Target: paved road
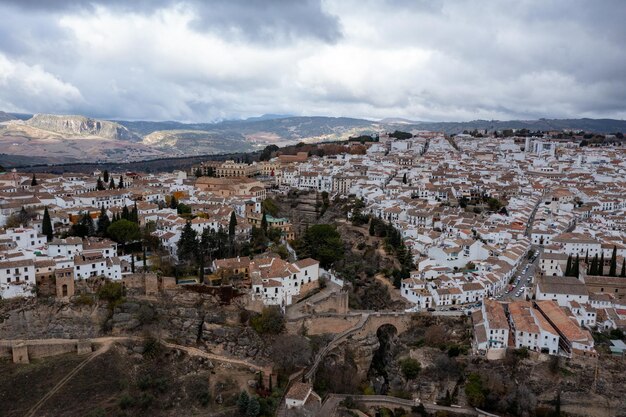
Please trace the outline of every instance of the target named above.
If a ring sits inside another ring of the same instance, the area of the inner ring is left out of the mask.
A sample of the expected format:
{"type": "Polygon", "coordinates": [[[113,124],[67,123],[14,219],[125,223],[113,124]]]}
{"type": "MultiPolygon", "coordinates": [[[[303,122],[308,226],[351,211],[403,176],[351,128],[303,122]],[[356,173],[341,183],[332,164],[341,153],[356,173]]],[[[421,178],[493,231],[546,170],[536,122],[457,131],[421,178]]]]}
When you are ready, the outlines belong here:
{"type": "MultiPolygon", "coordinates": [[[[376,407],[385,407],[392,408],[400,406],[403,407],[411,407],[419,404],[412,400],[408,400],[390,396],[374,395],[364,396],[360,394],[351,396],[355,402],[361,403],[367,406],[376,407]]],[[[348,395],[336,394],[330,394],[317,414],[320,417],[331,417],[339,405],[348,395]]],[[[449,407],[426,403],[422,403],[428,412],[444,411],[463,415],[476,416],[480,416],[479,412],[472,408],[460,407],[449,407]]]]}
{"type": "MultiPolygon", "coordinates": [[[[544,250],[539,246],[533,246],[532,248],[538,256],[533,260],[525,259],[517,269],[515,275],[515,280],[513,284],[514,288],[509,293],[505,293],[501,296],[503,300],[516,300],[525,299],[526,294],[533,285],[534,276],[539,267],[539,261],[544,250]],[[516,295],[520,289],[524,290],[520,296],[516,295]],[[527,272],[523,272],[525,267],[527,272]]],[[[508,284],[507,289],[508,291],[508,284]]]]}

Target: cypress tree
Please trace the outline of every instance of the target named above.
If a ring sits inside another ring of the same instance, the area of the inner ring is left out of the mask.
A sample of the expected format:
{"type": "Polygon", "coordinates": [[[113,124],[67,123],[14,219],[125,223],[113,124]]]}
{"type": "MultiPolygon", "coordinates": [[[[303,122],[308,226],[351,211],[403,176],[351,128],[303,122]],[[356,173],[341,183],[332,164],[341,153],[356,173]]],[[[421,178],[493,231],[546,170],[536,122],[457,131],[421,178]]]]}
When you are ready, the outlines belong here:
{"type": "Polygon", "coordinates": [[[34,173],[31,181],[31,186],[37,186],[38,184],[35,174],[34,173]]]}
{"type": "Polygon", "coordinates": [[[103,177],[103,179],[104,183],[108,183],[109,181],[109,174],[108,170],[104,170],[103,177]]]}
{"type": "Polygon", "coordinates": [[[598,258],[597,253],[592,260],[590,266],[589,271],[589,275],[593,275],[591,276],[597,275],[598,269],[598,258]]]}
{"type": "Polygon", "coordinates": [[[135,273],[135,257],[133,253],[131,253],[131,272],[134,273],[135,273]]]}
{"type": "Polygon", "coordinates": [[[190,221],[187,221],[181,233],[181,236],[178,243],[178,248],[177,253],[179,260],[184,262],[191,263],[195,259],[196,255],[197,246],[196,232],[192,227],[190,221]]]}
{"type": "Polygon", "coordinates": [[[374,236],[375,234],[375,219],[373,218],[370,219],[369,230],[369,234],[370,236],[374,236]]]}
{"type": "Polygon", "coordinates": [[[113,178],[111,178],[109,184],[109,189],[115,189],[116,187],[115,188],[115,183],[113,178]]]}
{"type": "Polygon", "coordinates": [[[617,276],[617,251],[616,246],[614,246],[611,259],[610,264],[609,276],[613,277],[617,276]]]}
{"type": "Polygon", "coordinates": [[[404,183],[402,184],[407,184],[407,175],[408,174],[404,173],[402,182],[404,183]]]}
{"type": "Polygon", "coordinates": [[[143,270],[144,272],[147,271],[147,260],[146,249],[144,246],[143,251],[143,270]]]}
{"type": "Polygon", "coordinates": [[[566,270],[564,275],[566,276],[570,276],[572,271],[571,272],[572,266],[572,258],[571,253],[568,257],[567,261],[566,270]]]}
{"type": "Polygon", "coordinates": [[[604,252],[602,251],[600,259],[600,261],[598,264],[597,275],[601,276],[603,275],[604,261],[604,252]]]}
{"type": "Polygon", "coordinates": [[[47,238],[48,243],[52,240],[53,236],[53,229],[50,216],[48,210],[47,205],[44,210],[44,212],[42,224],[42,232],[47,238]]]}
{"type": "Polygon", "coordinates": [[[137,203],[135,202],[132,210],[130,214],[130,220],[136,223],[139,223],[138,212],[137,203]]]}
{"type": "Polygon", "coordinates": [[[111,222],[103,205],[97,222],[97,226],[98,234],[105,237],[106,233],[106,232],[111,223],[111,222]]]}
{"type": "Polygon", "coordinates": [[[105,187],[103,182],[101,178],[99,176],[97,180],[96,188],[98,191],[105,190],[105,187]]]}
{"type": "Polygon", "coordinates": [[[234,238],[236,229],[237,221],[235,211],[231,212],[231,215],[229,223],[229,233],[228,231],[229,236],[231,239],[234,238]]]}
{"type": "Polygon", "coordinates": [[[575,263],[573,266],[573,268],[572,275],[578,278],[580,273],[579,266],[580,266],[580,262],[579,255],[577,254],[575,259],[575,263]]]}
{"type": "Polygon", "coordinates": [[[175,196],[173,195],[172,194],[170,201],[170,208],[173,209],[177,209],[178,205],[178,202],[175,196]]]}
{"type": "Polygon", "coordinates": [[[127,220],[131,221],[130,217],[130,213],[127,206],[125,204],[122,211],[122,213],[121,218],[127,220]]]}
{"type": "Polygon", "coordinates": [[[624,258],[623,261],[622,265],[621,272],[620,276],[622,277],[626,277],[626,258],[624,258]]]}
{"type": "Polygon", "coordinates": [[[585,262],[588,266],[589,262],[589,251],[587,248],[585,258],[585,262]]]}
{"type": "Polygon", "coordinates": [[[261,223],[261,227],[264,233],[267,234],[268,224],[267,220],[266,215],[264,212],[262,218],[261,223]]]}
{"type": "Polygon", "coordinates": [[[123,175],[120,175],[119,181],[118,184],[118,189],[122,189],[126,187],[124,187],[123,175]]]}

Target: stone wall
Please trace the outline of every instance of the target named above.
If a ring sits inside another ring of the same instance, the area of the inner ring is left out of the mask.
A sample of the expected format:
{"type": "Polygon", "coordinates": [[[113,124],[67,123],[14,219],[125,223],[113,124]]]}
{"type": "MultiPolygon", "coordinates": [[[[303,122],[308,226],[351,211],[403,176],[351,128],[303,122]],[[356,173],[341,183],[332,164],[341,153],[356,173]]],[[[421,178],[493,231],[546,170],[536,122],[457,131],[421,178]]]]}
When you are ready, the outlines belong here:
{"type": "Polygon", "coordinates": [[[335,334],[340,333],[354,326],[359,320],[361,316],[325,316],[308,317],[295,320],[291,320],[286,323],[287,331],[290,333],[301,333],[303,328],[306,329],[306,334],[310,335],[331,334],[335,334]]]}

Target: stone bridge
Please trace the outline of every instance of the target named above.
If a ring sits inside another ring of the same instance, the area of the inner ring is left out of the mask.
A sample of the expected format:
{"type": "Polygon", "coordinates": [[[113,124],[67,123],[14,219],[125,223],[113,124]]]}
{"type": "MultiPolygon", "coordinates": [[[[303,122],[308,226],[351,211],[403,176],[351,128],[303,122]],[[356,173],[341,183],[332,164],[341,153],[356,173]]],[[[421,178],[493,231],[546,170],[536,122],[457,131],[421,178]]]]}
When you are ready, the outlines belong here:
{"type": "Polygon", "coordinates": [[[345,341],[354,338],[365,337],[369,335],[376,335],[379,329],[384,326],[389,325],[393,326],[396,330],[398,334],[405,332],[410,326],[411,318],[413,313],[407,313],[403,311],[380,312],[364,311],[356,312],[346,313],[348,314],[335,314],[329,313],[316,316],[307,317],[301,324],[307,331],[309,335],[328,333],[335,333],[334,339],[318,352],[311,367],[306,371],[305,376],[307,380],[311,381],[315,374],[319,365],[325,356],[331,351],[345,341]],[[316,320],[322,320],[323,326],[316,326],[316,320]]]}

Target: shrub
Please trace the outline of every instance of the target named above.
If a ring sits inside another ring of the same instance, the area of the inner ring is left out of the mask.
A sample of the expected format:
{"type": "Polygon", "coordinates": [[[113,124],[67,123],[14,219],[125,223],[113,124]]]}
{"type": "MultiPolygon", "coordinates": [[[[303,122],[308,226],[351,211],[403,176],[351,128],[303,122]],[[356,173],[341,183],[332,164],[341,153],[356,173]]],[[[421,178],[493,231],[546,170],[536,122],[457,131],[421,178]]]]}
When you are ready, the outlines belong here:
{"type": "Polygon", "coordinates": [[[270,306],[265,308],[264,308],[261,314],[252,318],[251,323],[255,331],[260,334],[278,334],[282,332],[285,326],[285,319],[281,309],[277,306],[270,306]]]}
{"type": "Polygon", "coordinates": [[[122,301],[124,294],[124,289],[121,283],[117,282],[107,282],[98,289],[97,294],[98,298],[108,302],[110,307],[113,308],[122,301]]]}
{"type": "Polygon", "coordinates": [[[134,398],[128,394],[124,394],[119,400],[119,405],[122,410],[126,409],[134,406],[135,402],[134,398]]]}
{"type": "Polygon", "coordinates": [[[92,306],[94,303],[94,299],[92,295],[85,294],[81,294],[79,295],[73,299],[73,303],[78,306],[92,306]]]}
{"type": "Polygon", "coordinates": [[[406,358],[400,362],[401,370],[406,379],[410,380],[416,378],[421,368],[419,361],[411,358],[406,358]]]}

